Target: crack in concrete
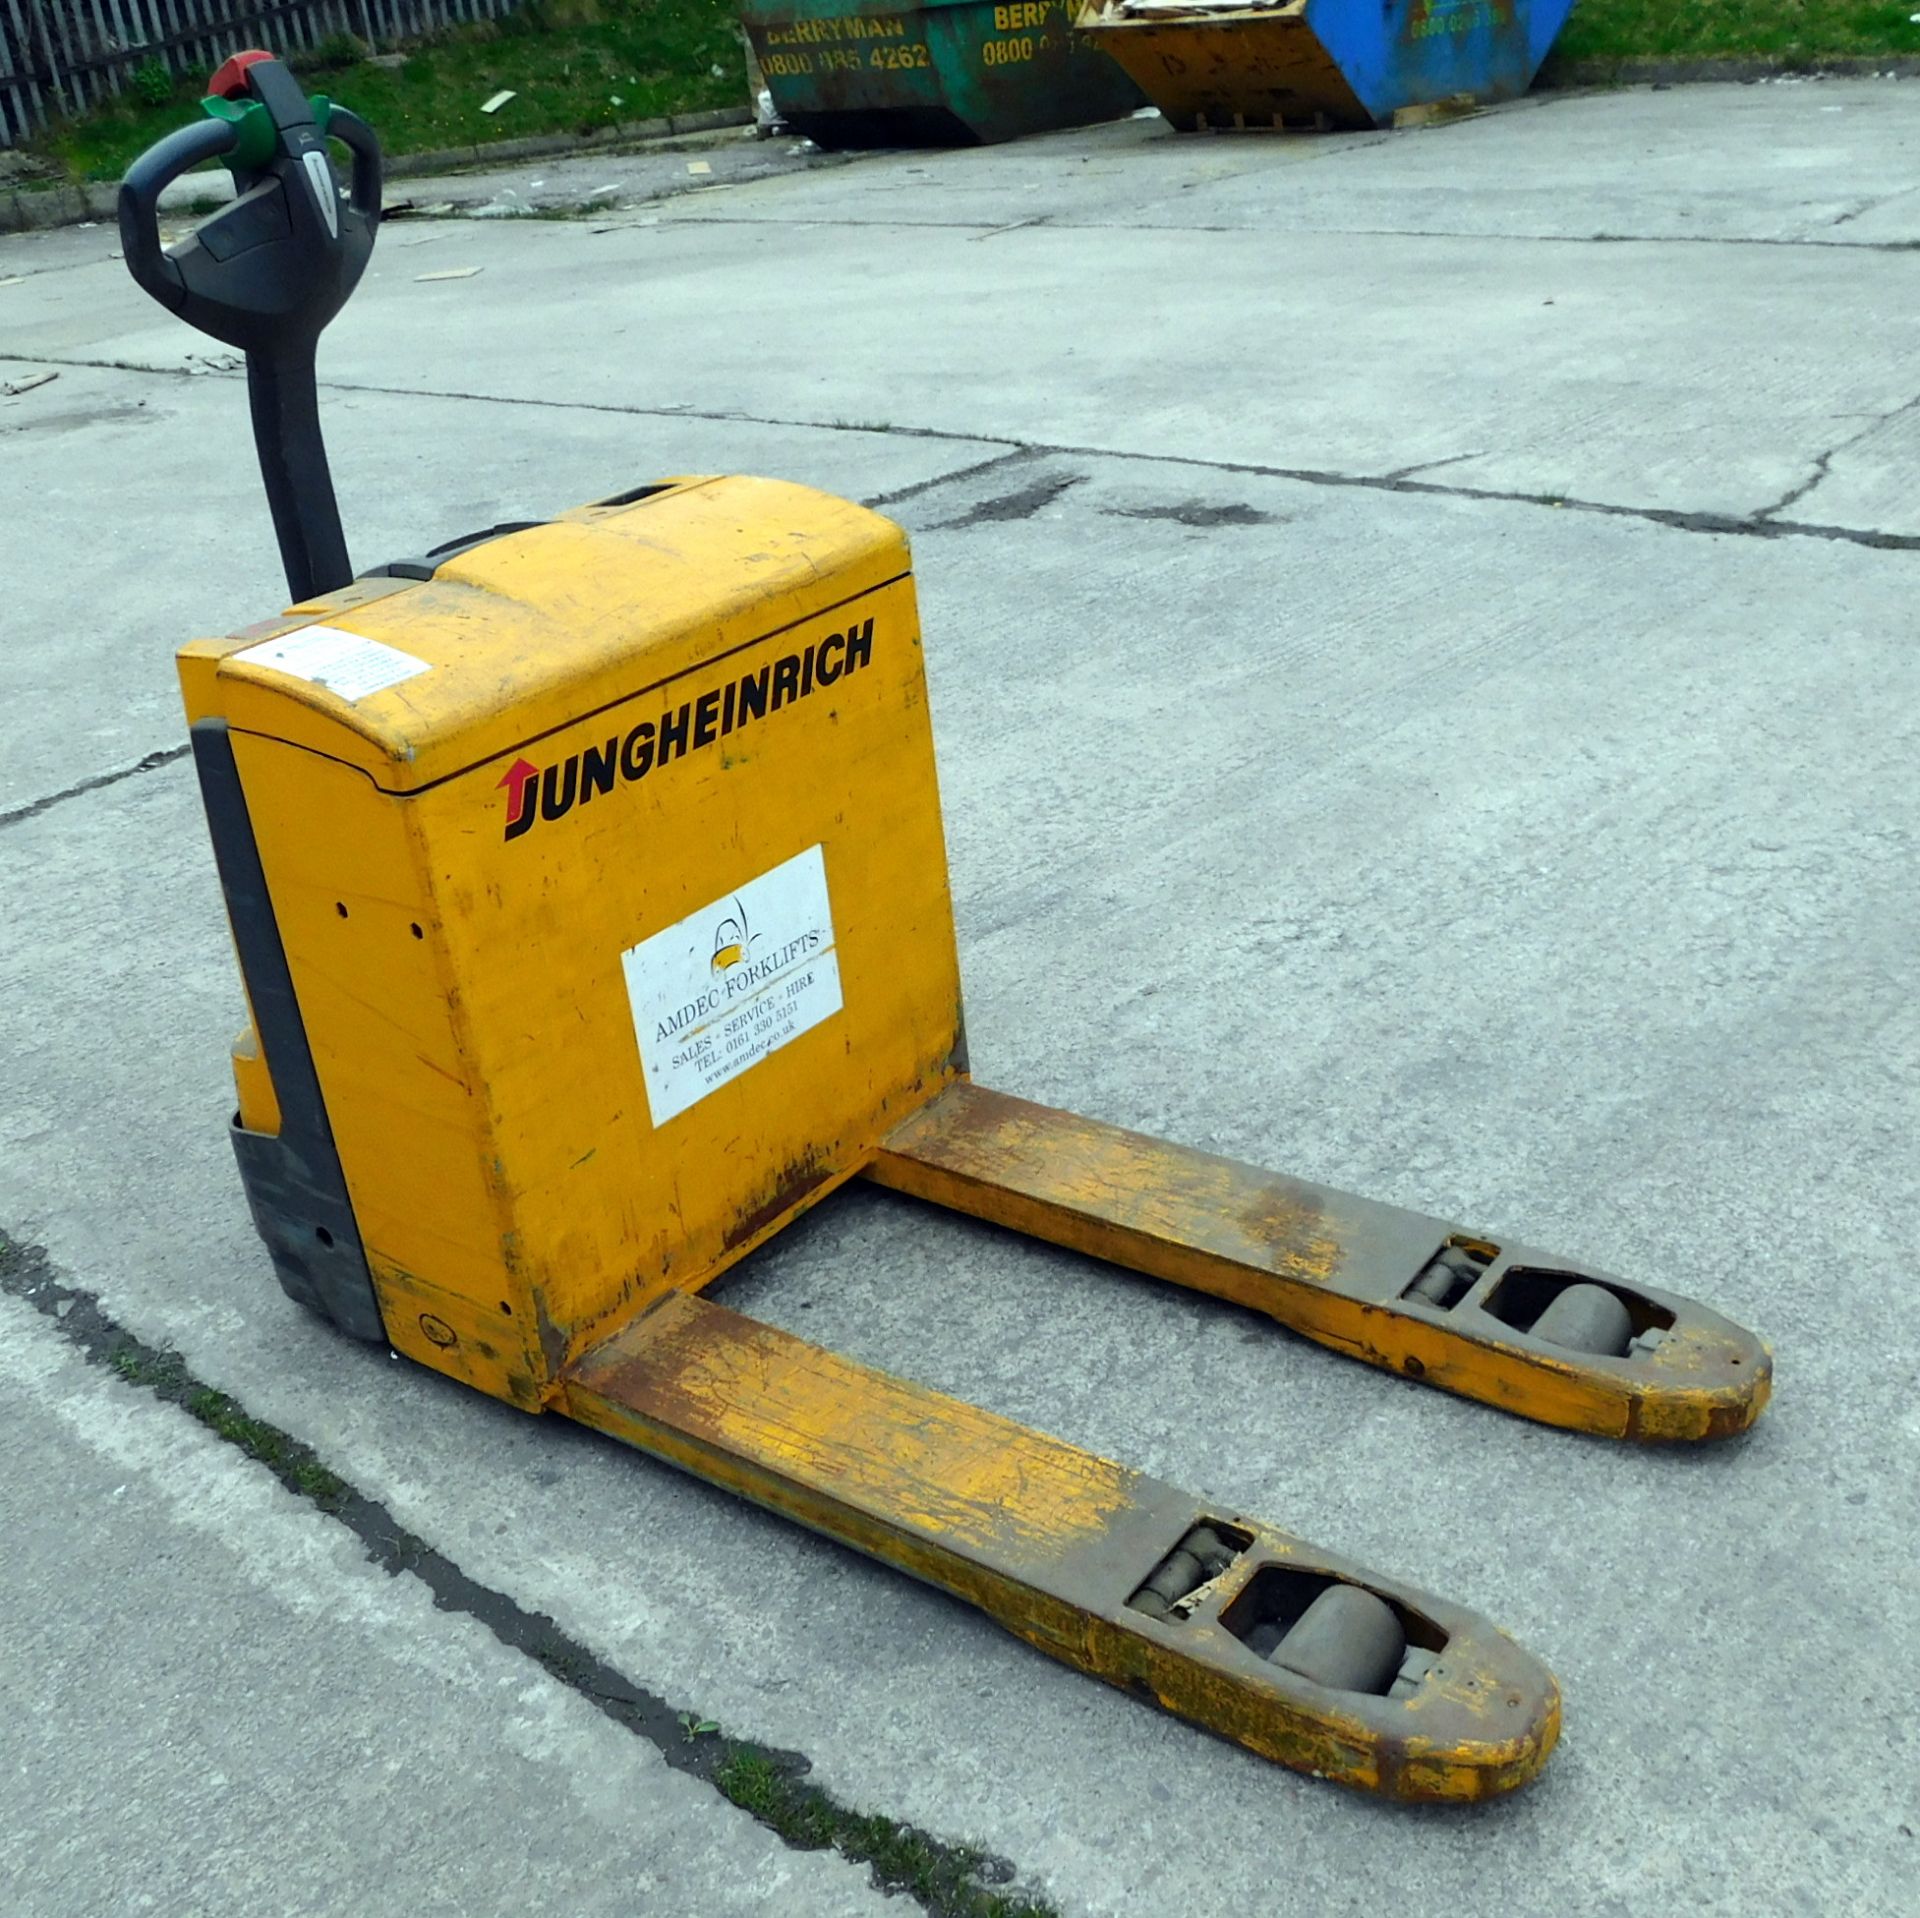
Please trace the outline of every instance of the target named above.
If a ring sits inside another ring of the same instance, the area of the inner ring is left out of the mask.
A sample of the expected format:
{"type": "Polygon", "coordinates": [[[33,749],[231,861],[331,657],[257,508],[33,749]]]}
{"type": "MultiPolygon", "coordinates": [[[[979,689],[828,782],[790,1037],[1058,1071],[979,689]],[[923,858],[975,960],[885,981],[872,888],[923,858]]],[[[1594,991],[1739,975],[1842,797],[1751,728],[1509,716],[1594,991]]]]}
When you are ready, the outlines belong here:
{"type": "Polygon", "coordinates": [[[1859,241],[1823,239],[1815,235],[1788,236],[1691,234],[1626,234],[1598,232],[1588,235],[1509,235],[1437,234],[1421,237],[1508,238],[1546,242],[1559,239],[1578,244],[1623,245],[1733,246],[1900,253],[1920,250],[1920,240],[1859,241]]]}
{"type": "Polygon", "coordinates": [[[1804,497],[1828,477],[1832,460],[1843,447],[1836,446],[1818,455],[1807,478],[1787,491],[1777,502],[1761,509],[1753,516],[1756,520],[1767,521],[1804,497]]]}
{"type": "MultiPolygon", "coordinates": [[[[1713,536],[1815,539],[1889,551],[1920,551],[1920,535],[1818,522],[1760,516],[1779,512],[1779,503],[1749,515],[1644,506],[1513,488],[1451,486],[1414,478],[1159,453],[1088,444],[1021,440],[1002,434],[890,423],[867,424],[741,412],[717,412],[687,406],[653,407],[536,395],[484,394],[456,389],[400,388],[364,382],[323,381],[322,390],[410,400],[433,400],[607,414],[614,416],[873,435],[946,444],[1003,447],[1006,452],[981,463],[985,466],[1014,455],[1135,463],[1287,481],[1307,485],[1548,508],[1644,522],[1671,530],[1713,536]]],[[[45,363],[181,378],[208,376],[182,368],[160,368],[124,362],[75,359],[45,363]]],[[[933,479],[891,497],[931,490],[946,479],[933,479]]],[[[1880,426],[1908,407],[1902,406],[1872,423],[1880,426]]]]}
{"type": "Polygon", "coordinates": [[[1846,225],[1870,212],[1912,194],[1916,189],[1910,185],[1876,197],[1865,199],[1857,206],[1828,223],[1828,230],[1846,225]]]}
{"type": "Polygon", "coordinates": [[[180,760],[192,750],[189,744],[182,744],[149,753],[133,764],[90,777],[17,807],[0,812],[0,830],[38,816],[64,802],[113,785],[180,760]]]}
{"type": "Polygon", "coordinates": [[[1790,488],[1775,503],[1760,509],[1752,516],[1756,522],[1773,523],[1777,515],[1806,497],[1829,477],[1834,458],[1858,445],[1891,422],[1920,404],[1920,394],[1878,414],[1864,426],[1817,456],[1807,478],[1790,488]]]}
{"type": "Polygon", "coordinates": [[[1381,477],[1395,481],[1409,479],[1415,475],[1436,470],[1484,456],[1486,448],[1453,456],[1413,464],[1390,471],[1381,477]]]}
{"type": "Polygon", "coordinates": [[[1920,536],[1836,525],[1724,514],[1690,509],[1646,507],[1517,489],[1448,486],[1418,479],[1156,453],[1085,444],[1017,440],[996,434],[894,424],[867,426],[780,416],[623,406],[607,402],[557,400],[546,396],[492,396],[449,390],[409,389],[336,381],[335,390],[402,398],[424,398],[612,413],[616,415],[839,432],[870,433],[935,442],[1003,446],[1012,454],[1152,464],[1290,481],[1302,484],[1535,506],[1637,520],[1684,532],[1753,537],[1800,537],[1855,544],[1882,550],[1920,550],[1920,536]]]}
{"type": "Polygon", "coordinates": [[[879,510],[907,501],[939,488],[973,479],[1006,465],[1025,462],[1035,457],[1025,447],[1015,446],[972,465],[903,486],[882,494],[866,498],[862,503],[871,509],[879,510]]]}
{"type": "MultiPolygon", "coordinates": [[[[81,270],[117,260],[117,253],[105,253],[84,258],[65,261],[31,262],[8,259],[5,264],[9,270],[0,277],[12,277],[12,271],[17,270],[20,281],[29,282],[33,279],[81,270]]],[[[18,230],[0,229],[0,237],[10,239],[25,238],[29,234],[48,236],[63,229],[49,228],[18,230]]]]}
{"type": "Polygon", "coordinates": [[[970,242],[982,242],[1004,234],[1051,224],[1051,215],[1038,215],[969,234],[970,242]]]}
{"type": "Polygon", "coordinates": [[[870,426],[747,413],[709,413],[690,408],[656,409],[602,402],[557,400],[546,396],[492,396],[449,390],[409,389],[335,381],[335,390],[404,398],[428,398],[589,411],[654,418],[674,418],[808,430],[879,433],[886,436],[956,444],[999,445],[1024,456],[1113,460],[1237,474],[1336,488],[1350,488],[1566,510],[1641,521],[1682,532],[1751,537],[1803,537],[1897,551],[1920,550],[1920,536],[1871,529],[1674,508],[1656,508],[1515,489],[1450,486],[1417,479],[1148,452],[1084,444],[1018,440],[996,434],[897,424],[870,426]]]}
{"type": "MultiPolygon", "coordinates": [[[[1920,250],[1920,240],[1878,240],[1824,239],[1815,234],[1792,236],[1781,235],[1533,232],[1393,227],[1306,226],[1285,230],[1289,239],[1395,239],[1469,242],[1474,244],[1704,246],[1799,248],[1868,253],[1905,253],[1920,250]]],[[[1050,232],[1091,233],[1239,234],[1264,240],[1271,238],[1270,229],[1241,223],[1106,221],[1072,221],[1049,215],[996,227],[970,221],[892,217],[786,220],[771,216],[714,213],[675,215],[660,223],[691,227],[788,226],[828,227],[852,231],[887,228],[955,232],[974,240],[1042,225],[1050,232]]]]}
{"type": "MultiPolygon", "coordinates": [[[[291,1492],[356,1536],[370,1561],[391,1576],[414,1576],[428,1588],[437,1609],[475,1619],[509,1650],[523,1654],[626,1731],[648,1742],[670,1768],[696,1778],[731,1804],[722,1771],[744,1749],[791,1781],[812,1770],[806,1755],[690,1729],[711,1722],[634,1683],[543,1613],[529,1611],[507,1593],[482,1584],[325,1464],[311,1447],[248,1413],[243,1404],[194,1376],[178,1353],[139,1340],[102,1308],[95,1293],[60,1282],[44,1252],[0,1232],[0,1291],[31,1306],[90,1364],[109,1370],[189,1415],[276,1477],[291,1492]]],[[[933,1890],[888,1869],[877,1859],[837,1847],[850,1864],[868,1864],[877,1889],[902,1894],[937,1918],[992,1912],[1052,1918],[1044,1904],[1010,1889],[1017,1875],[1011,1863],[974,1846],[943,1840],[882,1814],[852,1814],[887,1838],[908,1838],[935,1861],[933,1890]]],[[[746,1813],[796,1850],[827,1848],[743,1804],[746,1813]]],[[[814,1785],[804,1789],[841,1814],[849,1809],[814,1785]]]]}

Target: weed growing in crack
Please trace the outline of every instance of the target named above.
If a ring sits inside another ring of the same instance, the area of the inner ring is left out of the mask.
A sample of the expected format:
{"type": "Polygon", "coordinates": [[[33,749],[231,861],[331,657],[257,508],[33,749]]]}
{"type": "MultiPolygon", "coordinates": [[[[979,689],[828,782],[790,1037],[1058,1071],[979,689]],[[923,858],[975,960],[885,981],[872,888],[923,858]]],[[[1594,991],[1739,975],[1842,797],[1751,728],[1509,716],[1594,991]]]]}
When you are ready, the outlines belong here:
{"type": "Polygon", "coordinates": [[[1005,1868],[981,1852],[931,1840],[908,1824],[882,1816],[848,1811],[750,1745],[733,1745],[714,1771],[714,1782],[729,1799],[797,1849],[834,1850],[850,1861],[869,1865],[877,1885],[887,1892],[905,1891],[937,1918],[1059,1918],[1052,1907],[1023,1896],[991,1890],[982,1879],[1006,1875],[1005,1868]]]}

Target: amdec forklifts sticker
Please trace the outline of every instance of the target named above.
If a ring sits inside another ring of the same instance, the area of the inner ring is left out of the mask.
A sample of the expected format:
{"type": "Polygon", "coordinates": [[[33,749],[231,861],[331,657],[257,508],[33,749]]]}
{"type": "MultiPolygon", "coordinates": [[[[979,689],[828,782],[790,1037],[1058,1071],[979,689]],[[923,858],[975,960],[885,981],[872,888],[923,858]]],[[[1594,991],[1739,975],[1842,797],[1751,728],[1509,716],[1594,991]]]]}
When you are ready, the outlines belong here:
{"type": "Polygon", "coordinates": [[[623,967],[642,1060],[652,1122],[658,1127],[842,1008],[842,994],[822,849],[818,844],[624,952],[623,967]]]}

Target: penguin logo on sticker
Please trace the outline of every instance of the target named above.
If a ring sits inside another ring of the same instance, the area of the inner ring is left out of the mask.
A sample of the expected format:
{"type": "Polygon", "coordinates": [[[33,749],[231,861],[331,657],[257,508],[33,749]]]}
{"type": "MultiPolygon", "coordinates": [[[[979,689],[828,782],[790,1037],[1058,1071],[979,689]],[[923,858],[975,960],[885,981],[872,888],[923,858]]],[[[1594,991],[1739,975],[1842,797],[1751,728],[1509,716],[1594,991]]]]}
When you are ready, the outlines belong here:
{"type": "Polygon", "coordinates": [[[710,964],[711,973],[720,977],[744,961],[752,943],[759,937],[749,932],[744,909],[737,896],[733,902],[733,912],[718,923],[714,936],[714,948],[710,964]]]}

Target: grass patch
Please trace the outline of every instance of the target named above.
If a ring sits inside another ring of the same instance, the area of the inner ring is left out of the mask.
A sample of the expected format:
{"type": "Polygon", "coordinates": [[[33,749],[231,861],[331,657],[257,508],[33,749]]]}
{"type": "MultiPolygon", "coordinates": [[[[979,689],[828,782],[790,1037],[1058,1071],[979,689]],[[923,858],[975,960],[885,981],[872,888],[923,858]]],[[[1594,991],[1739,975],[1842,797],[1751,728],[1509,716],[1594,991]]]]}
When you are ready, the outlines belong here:
{"type": "Polygon", "coordinates": [[[233,1400],[213,1389],[203,1387],[191,1392],[184,1400],[185,1410],[224,1440],[276,1472],[291,1487],[327,1510],[336,1510],[349,1491],[345,1483],[317,1460],[308,1448],[278,1429],[245,1413],[233,1400]]]}
{"type": "Polygon", "coordinates": [[[791,1774],[754,1746],[734,1744],[714,1770],[714,1782],[728,1798],[797,1849],[833,1850],[851,1861],[867,1865],[882,1890],[905,1893],[938,1918],[1059,1918],[1054,1908],[1018,1894],[1001,1894],[981,1885],[994,1863],[983,1853],[930,1840],[909,1826],[882,1816],[851,1811],[791,1774]]]}
{"type": "Polygon", "coordinates": [[[1578,0],[1554,52],[1556,61],[1620,62],[1629,60],[1766,59],[1789,65],[1829,58],[1880,58],[1920,55],[1920,26],[1910,21],[1914,0],[1875,4],[1870,0],[1686,0],[1578,0]]]}
{"type": "MultiPolygon", "coordinates": [[[[554,133],[582,133],[667,114],[746,104],[745,66],[729,0],[530,0],[510,16],[451,30],[413,46],[400,67],[376,66],[361,58],[356,43],[344,39],[288,61],[308,90],[333,97],[373,125],[390,155],[554,133]],[[479,110],[488,97],[508,88],[517,96],[490,117],[479,110]]],[[[172,78],[150,64],[116,100],[94,112],[54,124],[32,144],[74,178],[114,181],[132,159],[162,135],[197,118],[205,76],[172,78]]]]}
{"type": "Polygon", "coordinates": [[[254,1418],[228,1396],[192,1380],[179,1353],[150,1348],[123,1337],[107,1351],[107,1364],[127,1383],[145,1387],[164,1400],[175,1403],[225,1441],[272,1470],[289,1487],[329,1511],[338,1511],[348,1494],[349,1486],[320,1462],[310,1449],[278,1428],[254,1418]]]}
{"type": "MultiPolygon", "coordinates": [[[[309,90],[336,98],[369,120],[392,155],[558,133],[584,134],[645,118],[745,103],[745,71],[730,0],[529,0],[508,17],[449,30],[414,45],[401,67],[373,66],[346,37],[289,62],[309,90]],[[484,101],[505,88],[517,96],[491,117],[479,112],[484,101]]],[[[1920,56],[1920,27],[1911,20],[1911,0],[1580,0],[1553,54],[1554,61],[1611,64],[1640,60],[1761,59],[1791,66],[1828,60],[1920,56]]],[[[153,140],[196,117],[204,77],[173,77],[152,60],[137,69],[123,95],[94,112],[55,123],[32,144],[71,178],[113,182],[153,140]]]]}
{"type": "Polygon", "coordinates": [[[108,1353],[108,1364],[126,1383],[147,1386],[162,1396],[171,1396],[183,1387],[185,1376],[184,1363],[177,1353],[151,1351],[131,1342],[121,1342],[108,1353]]]}

